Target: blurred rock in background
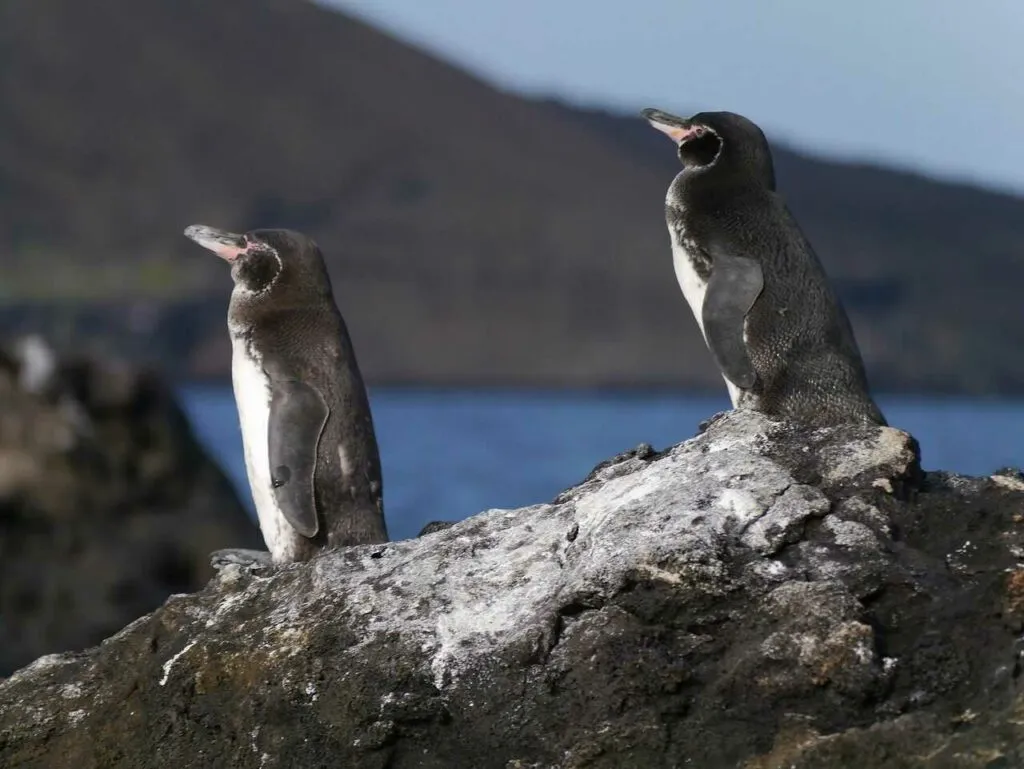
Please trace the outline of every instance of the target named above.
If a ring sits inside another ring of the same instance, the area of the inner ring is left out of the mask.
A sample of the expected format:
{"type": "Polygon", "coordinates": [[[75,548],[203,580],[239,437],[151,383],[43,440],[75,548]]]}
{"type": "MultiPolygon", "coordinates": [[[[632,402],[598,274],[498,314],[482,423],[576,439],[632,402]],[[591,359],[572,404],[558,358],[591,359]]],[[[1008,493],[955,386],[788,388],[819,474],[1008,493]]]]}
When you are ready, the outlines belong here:
{"type": "Polygon", "coordinates": [[[248,517],[226,477],[202,451],[167,385],[153,374],[127,364],[83,356],[60,356],[39,336],[28,336],[0,346],[0,677],[46,653],[79,649],[96,643],[162,603],[170,594],[195,591],[213,575],[208,562],[210,551],[224,546],[262,547],[258,529],[248,517]]]}

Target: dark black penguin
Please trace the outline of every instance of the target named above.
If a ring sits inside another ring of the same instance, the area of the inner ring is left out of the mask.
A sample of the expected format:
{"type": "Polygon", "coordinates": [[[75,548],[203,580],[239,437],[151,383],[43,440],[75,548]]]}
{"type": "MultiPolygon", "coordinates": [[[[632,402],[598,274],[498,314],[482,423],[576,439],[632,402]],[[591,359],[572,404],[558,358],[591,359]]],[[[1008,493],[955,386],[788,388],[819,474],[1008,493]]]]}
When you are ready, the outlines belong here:
{"type": "MultiPolygon", "coordinates": [[[[185,229],[186,236],[230,262],[234,285],[227,318],[232,342],[232,379],[243,438],[246,466],[260,526],[274,563],[305,561],[324,549],[387,541],[380,460],[368,399],[344,321],[333,299],[330,281],[318,246],[303,234],[285,230],[258,230],[239,235],[196,224],[185,229]]],[[[214,563],[260,561],[266,558],[250,551],[218,551],[214,563]]]]}
{"type": "Polygon", "coordinates": [[[766,137],[752,121],[730,112],[704,112],[687,119],[649,108],[642,116],[676,142],[683,168],[670,185],[666,199],[666,215],[677,278],[713,356],[724,376],[734,408],[744,407],[814,425],[850,423],[887,424],[870,394],[863,364],[847,315],[831,288],[817,256],[776,190],[773,163],[766,137]]]}

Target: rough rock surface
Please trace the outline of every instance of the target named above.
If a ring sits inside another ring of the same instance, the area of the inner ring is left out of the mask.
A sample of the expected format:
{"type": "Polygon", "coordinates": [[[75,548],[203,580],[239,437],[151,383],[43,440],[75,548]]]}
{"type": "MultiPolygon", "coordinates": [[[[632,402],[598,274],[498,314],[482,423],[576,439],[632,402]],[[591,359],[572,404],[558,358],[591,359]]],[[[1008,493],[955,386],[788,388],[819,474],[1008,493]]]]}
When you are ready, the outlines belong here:
{"type": "Polygon", "coordinates": [[[97,643],[140,615],[156,608],[171,594],[198,589],[210,579],[209,551],[225,546],[260,547],[260,536],[222,472],[204,455],[167,387],[156,376],[107,360],[59,357],[41,339],[29,337],[0,349],[0,677],[46,653],[80,649],[97,643]]]}
{"type": "Polygon", "coordinates": [[[712,420],[704,433],[659,455],[645,446],[605,464],[550,504],[484,513],[415,540],[345,550],[266,575],[226,571],[199,593],[175,597],[89,652],[42,658],[0,685],[0,765],[15,767],[502,767],[689,767],[712,768],[1017,767],[1024,762],[1024,700],[1019,676],[1024,626],[1024,480],[1016,473],[974,479],[920,471],[914,439],[892,428],[847,427],[810,431],[739,411],[712,420]]]}

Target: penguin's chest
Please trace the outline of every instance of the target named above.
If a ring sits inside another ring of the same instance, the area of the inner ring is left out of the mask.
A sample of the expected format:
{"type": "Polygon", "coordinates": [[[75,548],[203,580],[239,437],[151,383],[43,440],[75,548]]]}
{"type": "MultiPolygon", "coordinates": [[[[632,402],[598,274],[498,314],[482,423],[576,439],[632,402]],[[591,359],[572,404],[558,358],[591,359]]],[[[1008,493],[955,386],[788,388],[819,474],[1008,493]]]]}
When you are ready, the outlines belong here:
{"type": "Polygon", "coordinates": [[[274,561],[290,561],[301,536],[290,526],[281,512],[275,496],[270,475],[269,458],[269,429],[271,390],[269,380],[258,358],[254,356],[244,339],[232,335],[232,380],[242,437],[246,469],[261,531],[274,561]]]}
{"type": "MultiPolygon", "coordinates": [[[[679,285],[706,342],[706,335],[703,324],[703,307],[707,289],[708,281],[696,267],[706,263],[706,257],[699,251],[695,241],[688,236],[683,227],[670,227],[670,232],[674,271],[679,285]]],[[[731,402],[735,408],[749,403],[751,394],[743,391],[723,376],[731,402]]],[[[744,322],[743,340],[747,342],[746,320],[744,322]]]]}
{"type": "Polygon", "coordinates": [[[695,243],[685,235],[683,231],[672,230],[672,249],[674,270],[681,290],[703,334],[704,330],[703,325],[702,310],[707,288],[707,280],[701,276],[696,267],[697,260],[703,258],[697,253],[695,243]]]}

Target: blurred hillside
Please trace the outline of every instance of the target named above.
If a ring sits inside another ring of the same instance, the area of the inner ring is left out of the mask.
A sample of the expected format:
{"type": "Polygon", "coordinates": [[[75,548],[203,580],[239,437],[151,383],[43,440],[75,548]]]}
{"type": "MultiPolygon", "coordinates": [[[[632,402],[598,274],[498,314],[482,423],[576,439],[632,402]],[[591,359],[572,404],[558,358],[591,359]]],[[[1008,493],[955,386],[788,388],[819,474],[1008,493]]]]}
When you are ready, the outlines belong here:
{"type": "MultiPolygon", "coordinates": [[[[287,225],[308,232],[321,243],[365,373],[372,382],[681,386],[720,388],[719,378],[674,280],[662,211],[665,190],[677,167],[671,144],[635,116],[614,116],[510,96],[342,15],[298,0],[95,0],[5,0],[0,15],[0,329],[42,328],[66,343],[85,339],[157,362],[178,375],[228,376],[229,348],[224,316],[231,283],[226,266],[180,236],[184,225],[200,222],[233,229],[287,225]]],[[[877,390],[1024,392],[1024,337],[1018,293],[1024,279],[1024,200],[886,170],[814,160],[776,147],[780,186],[846,301],[877,390]]],[[[676,111],[733,106],[680,104],[653,105],[676,111]]]]}

